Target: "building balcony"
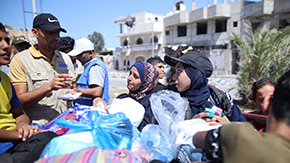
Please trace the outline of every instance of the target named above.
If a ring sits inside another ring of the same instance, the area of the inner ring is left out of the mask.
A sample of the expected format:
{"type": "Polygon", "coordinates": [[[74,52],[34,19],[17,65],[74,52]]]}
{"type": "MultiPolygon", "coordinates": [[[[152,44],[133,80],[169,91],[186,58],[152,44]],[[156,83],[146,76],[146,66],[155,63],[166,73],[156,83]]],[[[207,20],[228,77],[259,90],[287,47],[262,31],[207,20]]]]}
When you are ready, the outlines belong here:
{"type": "Polygon", "coordinates": [[[206,7],[204,7],[202,8],[190,11],[189,14],[189,20],[190,22],[194,22],[207,19],[208,13],[208,8],[206,7]]]}
{"type": "Polygon", "coordinates": [[[287,13],[289,13],[290,11],[290,1],[288,0],[280,0],[279,3],[274,3],[274,14],[287,13]]]}
{"type": "Polygon", "coordinates": [[[213,19],[224,18],[231,17],[231,14],[230,5],[226,4],[218,4],[210,7],[208,7],[207,11],[208,9],[208,13],[207,15],[208,19],[213,19]]]}
{"type": "MultiPolygon", "coordinates": [[[[145,44],[138,44],[127,46],[121,46],[116,48],[116,53],[125,53],[129,52],[144,51],[152,50],[152,43],[147,43],[145,44]]],[[[154,50],[158,50],[161,45],[157,43],[154,43],[154,50]]]]}
{"type": "Polygon", "coordinates": [[[274,7],[274,2],[271,0],[267,0],[269,1],[263,1],[254,3],[250,3],[250,4],[244,6],[244,13],[243,13],[245,18],[252,17],[258,17],[267,15],[271,15],[273,11],[274,7]]]}
{"type": "Polygon", "coordinates": [[[188,23],[189,21],[189,12],[187,11],[181,11],[181,12],[174,14],[165,18],[164,19],[164,27],[167,27],[175,25],[184,24],[188,23]]]}

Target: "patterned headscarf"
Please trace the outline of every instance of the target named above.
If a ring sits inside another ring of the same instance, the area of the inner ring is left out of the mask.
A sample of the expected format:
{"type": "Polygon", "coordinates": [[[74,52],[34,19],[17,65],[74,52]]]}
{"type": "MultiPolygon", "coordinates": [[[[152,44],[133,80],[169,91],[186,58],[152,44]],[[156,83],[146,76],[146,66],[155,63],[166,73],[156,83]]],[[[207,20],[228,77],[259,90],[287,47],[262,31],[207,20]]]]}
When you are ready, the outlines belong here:
{"type": "Polygon", "coordinates": [[[159,78],[157,69],[153,67],[150,63],[144,62],[136,62],[136,63],[132,65],[130,69],[134,66],[137,68],[141,81],[141,85],[136,91],[132,92],[130,90],[129,94],[133,99],[138,100],[143,98],[157,85],[158,81],[159,78]]]}

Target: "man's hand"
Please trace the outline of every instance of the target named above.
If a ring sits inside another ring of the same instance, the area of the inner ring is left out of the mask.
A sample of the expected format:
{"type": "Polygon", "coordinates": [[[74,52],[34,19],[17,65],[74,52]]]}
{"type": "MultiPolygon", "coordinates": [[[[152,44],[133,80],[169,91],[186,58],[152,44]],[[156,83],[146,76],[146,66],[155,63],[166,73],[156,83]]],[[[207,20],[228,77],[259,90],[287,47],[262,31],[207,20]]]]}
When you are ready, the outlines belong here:
{"type": "Polygon", "coordinates": [[[74,89],[69,89],[67,93],[72,94],[74,94],[81,91],[77,88],[72,88],[74,89]]]}
{"type": "Polygon", "coordinates": [[[39,130],[38,126],[30,125],[25,123],[22,123],[18,124],[15,130],[17,131],[19,136],[18,136],[20,140],[21,138],[23,142],[24,141],[31,136],[39,132],[39,130]]]}
{"type": "Polygon", "coordinates": [[[73,79],[69,74],[62,74],[58,75],[52,80],[48,83],[48,85],[51,91],[52,90],[56,90],[64,88],[70,88],[72,87],[72,83],[73,79]]]}

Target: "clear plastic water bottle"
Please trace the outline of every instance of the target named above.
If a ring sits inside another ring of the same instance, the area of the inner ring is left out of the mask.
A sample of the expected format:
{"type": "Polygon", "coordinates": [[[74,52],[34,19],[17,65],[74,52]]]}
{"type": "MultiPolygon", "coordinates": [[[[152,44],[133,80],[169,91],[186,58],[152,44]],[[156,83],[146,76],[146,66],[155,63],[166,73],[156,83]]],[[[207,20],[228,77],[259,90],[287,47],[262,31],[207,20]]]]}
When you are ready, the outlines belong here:
{"type": "Polygon", "coordinates": [[[157,125],[152,124],[148,124],[143,128],[141,136],[141,143],[145,145],[150,152],[151,153],[150,157],[149,162],[152,160],[159,160],[163,162],[169,162],[173,159],[174,153],[173,155],[172,147],[169,142],[165,139],[161,133],[162,132],[159,126],[157,125]]]}
{"type": "Polygon", "coordinates": [[[154,149],[151,156],[150,157],[150,161],[155,159],[159,160],[163,162],[170,162],[173,158],[173,154],[174,156],[172,149],[170,145],[167,145],[162,143],[158,148],[154,149]]]}
{"type": "Polygon", "coordinates": [[[159,126],[157,125],[151,124],[149,124],[145,126],[142,131],[141,138],[141,143],[148,146],[149,148],[153,148],[157,147],[160,143],[161,139],[161,135],[159,126]]]}

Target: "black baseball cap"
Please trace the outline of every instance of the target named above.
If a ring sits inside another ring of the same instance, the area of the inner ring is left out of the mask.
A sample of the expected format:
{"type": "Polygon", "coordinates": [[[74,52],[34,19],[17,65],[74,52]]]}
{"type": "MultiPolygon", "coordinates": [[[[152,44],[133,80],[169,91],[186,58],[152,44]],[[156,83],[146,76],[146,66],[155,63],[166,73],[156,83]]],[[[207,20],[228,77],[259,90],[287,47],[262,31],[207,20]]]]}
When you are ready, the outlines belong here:
{"type": "Polygon", "coordinates": [[[61,27],[57,18],[51,14],[49,13],[43,13],[38,15],[34,18],[33,23],[33,28],[40,27],[47,31],[52,31],[60,29],[59,30],[66,33],[67,31],[65,29],[61,28],[61,27]]]}
{"type": "Polygon", "coordinates": [[[196,51],[189,51],[183,55],[179,58],[174,57],[167,55],[165,57],[165,62],[170,65],[173,66],[175,66],[177,62],[181,62],[188,65],[193,67],[198,70],[204,75],[208,78],[209,77],[212,75],[213,69],[212,64],[208,57],[196,51]]]}

